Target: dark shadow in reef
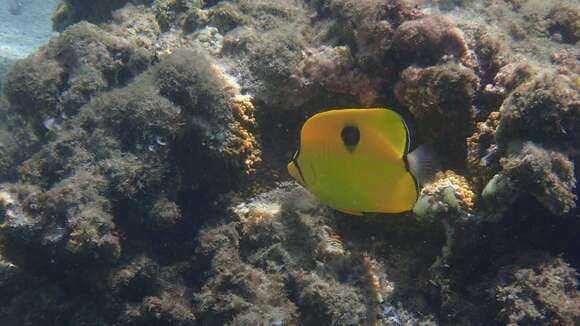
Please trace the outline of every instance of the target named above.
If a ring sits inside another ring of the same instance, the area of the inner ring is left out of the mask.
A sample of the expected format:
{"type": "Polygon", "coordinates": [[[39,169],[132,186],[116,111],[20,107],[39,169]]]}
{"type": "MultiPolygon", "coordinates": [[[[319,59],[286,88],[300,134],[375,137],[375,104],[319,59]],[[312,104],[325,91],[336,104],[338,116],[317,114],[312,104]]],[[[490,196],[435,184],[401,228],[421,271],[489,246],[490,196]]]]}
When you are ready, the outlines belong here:
{"type": "Polygon", "coordinates": [[[555,256],[563,255],[561,256],[576,269],[580,268],[580,238],[577,231],[580,230],[580,209],[576,208],[572,210],[564,216],[555,216],[547,210],[536,200],[530,197],[526,197],[517,201],[506,214],[505,221],[506,227],[513,232],[512,241],[525,245],[531,249],[546,251],[555,256]]]}
{"type": "Polygon", "coordinates": [[[498,280],[498,273],[506,266],[516,263],[520,268],[523,259],[524,266],[531,256],[531,262],[541,258],[540,253],[548,254],[554,257],[561,257],[574,268],[578,268],[580,255],[580,238],[576,235],[580,225],[576,210],[565,216],[554,216],[532,197],[522,197],[516,201],[501,220],[497,222],[484,222],[480,225],[463,229],[459,232],[455,232],[454,243],[450,256],[445,260],[445,264],[434,271],[437,278],[442,277],[443,284],[438,295],[442,305],[441,317],[443,322],[450,323],[464,322],[468,318],[488,324],[497,322],[497,307],[490,303],[490,293],[495,287],[498,280]]]}
{"type": "MultiPolygon", "coordinates": [[[[237,189],[243,182],[230,176],[214,176],[209,178],[205,175],[209,169],[210,163],[212,172],[220,169],[215,165],[223,163],[202,159],[209,156],[197,147],[188,145],[187,139],[196,136],[188,134],[181,137],[182,141],[177,141],[169,156],[175,163],[175,167],[169,168],[179,171],[169,171],[168,174],[179,175],[181,180],[176,180],[175,188],[162,186],[163,189],[171,189],[171,193],[163,194],[176,203],[183,215],[177,225],[166,230],[152,229],[144,220],[150,213],[151,207],[144,207],[143,203],[149,201],[142,199],[133,201],[124,199],[115,203],[115,216],[119,217],[115,222],[126,234],[126,239],[132,242],[125,241],[124,246],[134,248],[136,253],[144,249],[155,255],[161,265],[166,265],[181,261],[195,255],[196,243],[196,238],[202,226],[218,219],[226,214],[225,208],[218,205],[218,194],[224,189],[237,189]],[[201,180],[208,180],[209,184],[201,180]]],[[[155,201],[152,197],[149,202],[155,201]]],[[[230,170],[224,167],[224,171],[230,170]]]]}
{"type": "Polygon", "coordinates": [[[390,304],[394,305],[399,303],[407,309],[429,313],[437,310],[438,305],[432,298],[429,268],[437,259],[445,242],[445,233],[441,223],[418,221],[410,212],[401,214],[372,214],[362,217],[355,217],[339,213],[336,218],[337,232],[345,244],[355,244],[357,251],[370,253],[384,264],[388,279],[397,285],[391,298],[390,304]]]}

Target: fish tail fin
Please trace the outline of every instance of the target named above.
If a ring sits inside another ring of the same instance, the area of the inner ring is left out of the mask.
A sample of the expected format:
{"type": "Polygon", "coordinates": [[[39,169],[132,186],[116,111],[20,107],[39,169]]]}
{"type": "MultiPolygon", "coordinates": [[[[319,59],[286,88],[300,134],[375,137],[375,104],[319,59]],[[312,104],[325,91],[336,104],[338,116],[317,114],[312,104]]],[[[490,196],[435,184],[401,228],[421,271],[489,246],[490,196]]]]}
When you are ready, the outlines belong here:
{"type": "Polygon", "coordinates": [[[419,184],[423,185],[430,181],[440,169],[440,162],[437,154],[431,145],[422,144],[407,155],[408,168],[411,173],[419,184]]]}

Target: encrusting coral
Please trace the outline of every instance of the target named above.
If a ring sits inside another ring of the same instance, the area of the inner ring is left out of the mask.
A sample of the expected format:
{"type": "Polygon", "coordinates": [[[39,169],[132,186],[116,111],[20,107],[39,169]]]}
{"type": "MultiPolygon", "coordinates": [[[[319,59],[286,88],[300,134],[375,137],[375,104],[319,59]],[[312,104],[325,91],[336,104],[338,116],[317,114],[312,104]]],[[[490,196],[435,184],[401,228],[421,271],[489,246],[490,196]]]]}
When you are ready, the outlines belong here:
{"type": "Polygon", "coordinates": [[[449,210],[459,210],[468,213],[472,211],[474,207],[474,194],[465,178],[458,175],[451,171],[445,172],[441,172],[435,177],[437,181],[427,184],[422,190],[417,203],[414,208],[414,212],[420,217],[432,217],[438,215],[448,215],[449,210]]]}

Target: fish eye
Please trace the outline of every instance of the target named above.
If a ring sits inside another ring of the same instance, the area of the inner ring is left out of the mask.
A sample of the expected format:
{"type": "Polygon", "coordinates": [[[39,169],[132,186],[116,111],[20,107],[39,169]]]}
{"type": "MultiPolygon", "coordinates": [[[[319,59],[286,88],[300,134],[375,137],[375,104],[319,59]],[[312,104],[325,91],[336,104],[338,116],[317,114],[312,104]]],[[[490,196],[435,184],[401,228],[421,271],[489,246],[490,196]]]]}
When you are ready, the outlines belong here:
{"type": "Polygon", "coordinates": [[[357,126],[347,126],[342,129],[341,133],[341,137],[344,144],[347,148],[347,149],[352,150],[354,146],[355,146],[359,143],[360,139],[360,132],[357,126]]]}

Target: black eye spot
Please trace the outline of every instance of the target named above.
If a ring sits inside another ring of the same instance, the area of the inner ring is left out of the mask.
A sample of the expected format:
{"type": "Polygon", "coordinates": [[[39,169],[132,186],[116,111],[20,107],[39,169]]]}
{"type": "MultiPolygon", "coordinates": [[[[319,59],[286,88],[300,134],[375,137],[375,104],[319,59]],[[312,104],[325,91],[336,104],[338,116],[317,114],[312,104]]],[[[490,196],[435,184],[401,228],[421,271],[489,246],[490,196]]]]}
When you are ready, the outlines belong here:
{"type": "Polygon", "coordinates": [[[351,126],[347,126],[342,129],[341,133],[341,137],[344,144],[347,148],[347,149],[352,150],[359,143],[360,139],[360,132],[358,128],[359,127],[351,126]]]}

